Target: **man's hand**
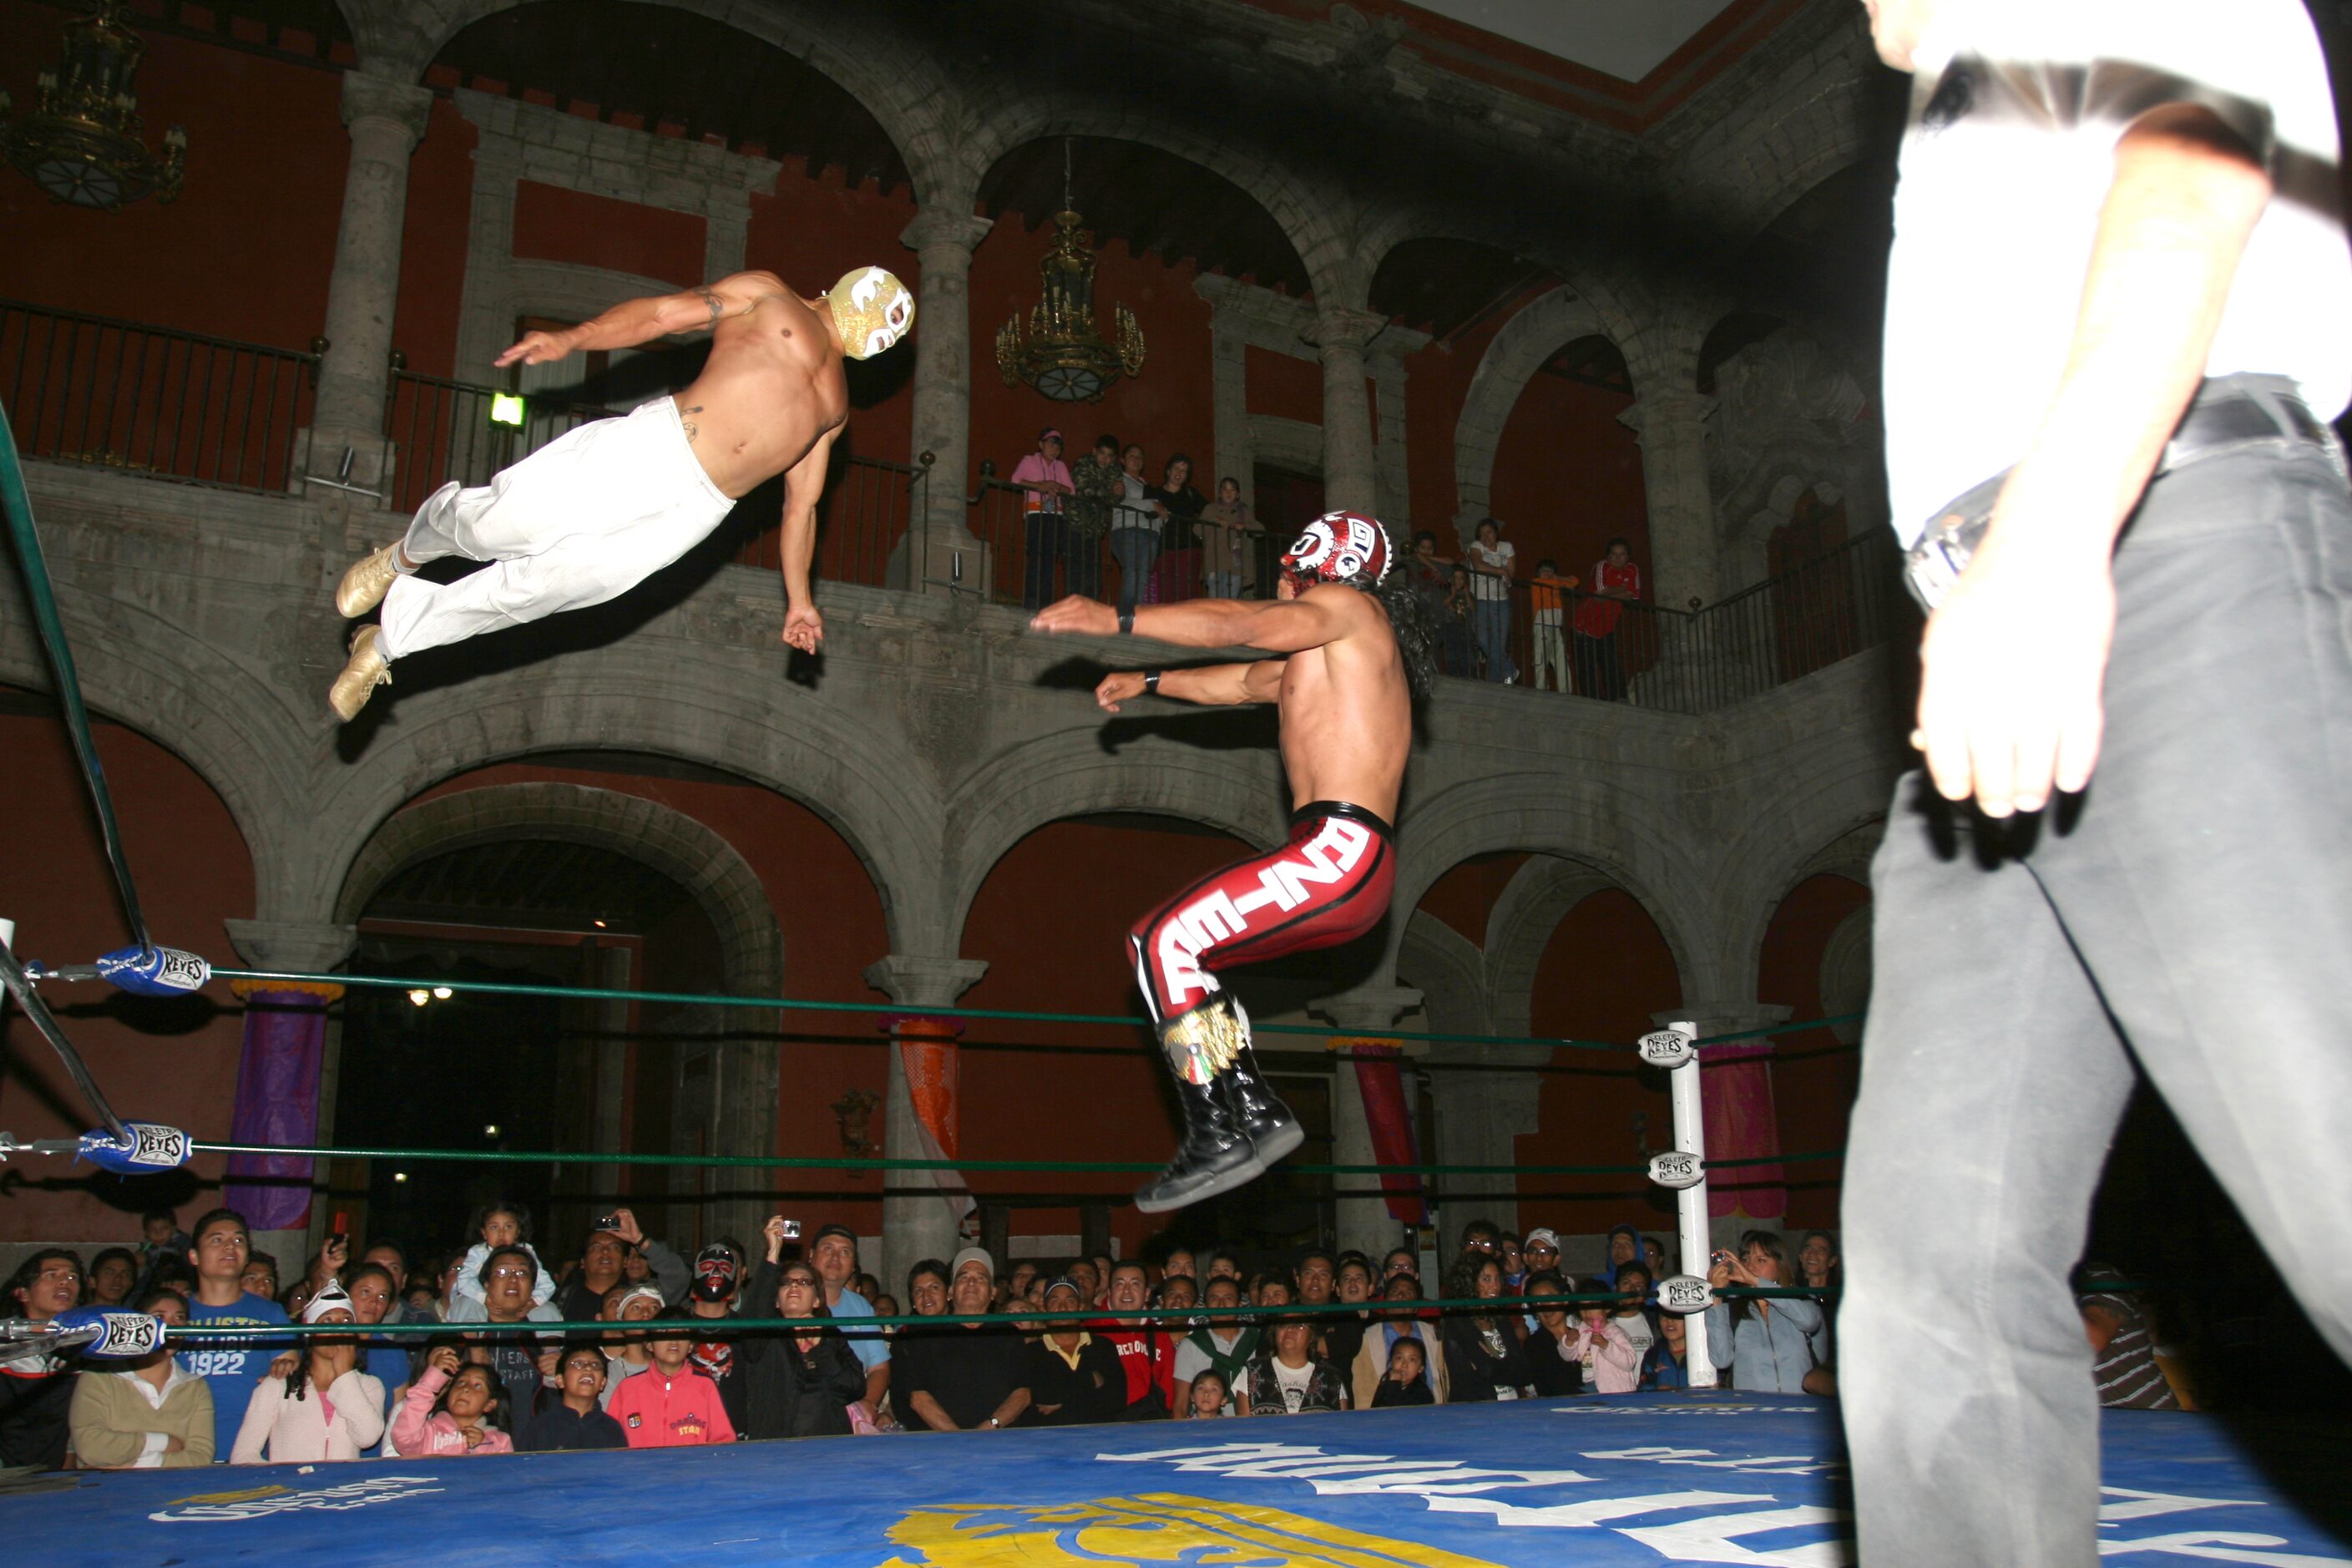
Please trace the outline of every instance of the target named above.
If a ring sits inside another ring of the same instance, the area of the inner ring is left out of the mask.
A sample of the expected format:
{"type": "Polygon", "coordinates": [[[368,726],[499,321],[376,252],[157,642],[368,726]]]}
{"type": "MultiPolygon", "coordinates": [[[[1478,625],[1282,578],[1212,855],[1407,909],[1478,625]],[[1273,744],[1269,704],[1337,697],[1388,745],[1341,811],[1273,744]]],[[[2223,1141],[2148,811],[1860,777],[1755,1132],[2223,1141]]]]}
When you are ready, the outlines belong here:
{"type": "Polygon", "coordinates": [[[2116,601],[2106,539],[2052,526],[2005,495],[1981,547],[1927,626],[1922,647],[1922,682],[1912,743],[1921,751],[1935,788],[1949,801],[1975,800],[1985,815],[1997,818],[2043,808],[2054,790],[2073,793],[2086,787],[2098,756],[2105,722],[2101,689],[2115,628],[2116,601]]]}
{"type": "Polygon", "coordinates": [[[1145,678],[1140,672],[1122,671],[1109,674],[1096,687],[1095,695],[1099,707],[1106,712],[1116,713],[1119,711],[1121,702],[1138,698],[1145,693],[1145,678]]]}
{"type": "Polygon", "coordinates": [[[540,1352],[536,1359],[537,1369],[543,1378],[553,1378],[559,1371],[561,1352],[559,1348],[548,1348],[540,1352]]]}
{"type": "Polygon", "coordinates": [[[1118,613],[1111,605],[1082,595],[1070,595],[1044,609],[1032,619],[1031,630],[1052,634],[1080,633],[1105,636],[1118,635],[1118,613]]]}
{"type": "Polygon", "coordinates": [[[497,367],[506,367],[516,363],[537,364],[562,360],[572,351],[568,334],[536,330],[526,333],[522,339],[499,354],[494,362],[497,367]]]}
{"type": "Polygon", "coordinates": [[[622,1207],[614,1209],[613,1215],[615,1222],[614,1232],[623,1242],[632,1247],[642,1246],[646,1237],[630,1209],[622,1207]]]}
{"type": "Polygon", "coordinates": [[[821,612],[812,604],[803,603],[793,605],[788,611],[782,636],[783,642],[804,654],[814,655],[821,651],[824,632],[821,612]]]}

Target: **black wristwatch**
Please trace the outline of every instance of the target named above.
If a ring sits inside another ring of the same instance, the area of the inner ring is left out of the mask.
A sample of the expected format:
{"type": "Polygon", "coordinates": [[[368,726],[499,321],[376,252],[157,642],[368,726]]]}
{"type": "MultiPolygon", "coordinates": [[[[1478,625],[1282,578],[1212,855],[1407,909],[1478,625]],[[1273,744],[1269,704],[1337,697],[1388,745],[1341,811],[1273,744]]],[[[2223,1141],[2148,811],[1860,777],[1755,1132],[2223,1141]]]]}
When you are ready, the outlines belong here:
{"type": "Polygon", "coordinates": [[[1134,629],[1135,611],[1131,608],[1120,610],[1118,616],[1118,630],[1123,635],[1132,635],[1134,629]]]}
{"type": "Polygon", "coordinates": [[[1156,669],[1150,669],[1143,672],[1143,689],[1148,694],[1158,695],[1162,671],[1156,669]]]}

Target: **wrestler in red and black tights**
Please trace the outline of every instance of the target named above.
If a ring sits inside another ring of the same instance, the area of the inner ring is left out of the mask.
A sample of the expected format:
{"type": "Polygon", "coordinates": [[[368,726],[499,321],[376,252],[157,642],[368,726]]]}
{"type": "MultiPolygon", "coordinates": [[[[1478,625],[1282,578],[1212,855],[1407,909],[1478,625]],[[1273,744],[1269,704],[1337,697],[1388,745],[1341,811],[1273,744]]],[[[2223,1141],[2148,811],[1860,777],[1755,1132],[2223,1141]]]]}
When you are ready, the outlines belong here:
{"type": "Polygon", "coordinates": [[[1132,929],[1130,952],[1183,1108],[1182,1141],[1170,1167],[1137,1193],[1137,1206],[1149,1213],[1183,1206],[1245,1184],[1303,1142],[1301,1129],[1256,1069],[1245,1013],[1213,971],[1346,942],[1369,931],[1387,915],[1394,876],[1393,817],[1412,735],[1412,697],[1427,678],[1426,638],[1395,635],[1391,614],[1410,614],[1411,601],[1378,593],[1391,555],[1382,526],[1364,515],[1339,511],[1314,521],[1283,557],[1276,603],[1209,600],[1139,607],[1128,618],[1093,599],[1068,597],[1036,616],[1032,627],[1045,632],[1127,633],[1187,647],[1255,647],[1277,658],[1208,668],[1115,672],[1099,682],[1095,697],[1106,712],[1146,693],[1202,704],[1278,703],[1283,759],[1293,794],[1292,833],[1284,847],[1228,868],[1188,888],[1132,929]]]}

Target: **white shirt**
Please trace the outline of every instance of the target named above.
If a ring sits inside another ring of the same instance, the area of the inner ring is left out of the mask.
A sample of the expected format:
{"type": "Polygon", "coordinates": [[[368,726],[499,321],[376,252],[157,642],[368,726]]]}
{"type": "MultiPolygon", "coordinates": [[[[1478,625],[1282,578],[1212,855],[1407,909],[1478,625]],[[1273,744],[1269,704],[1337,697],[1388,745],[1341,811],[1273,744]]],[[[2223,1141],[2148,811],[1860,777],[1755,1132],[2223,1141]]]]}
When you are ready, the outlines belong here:
{"type": "Polygon", "coordinates": [[[1487,574],[1507,574],[1515,555],[1514,545],[1501,541],[1490,548],[1474,540],[1465,549],[1472,568],[1472,586],[1474,597],[1485,601],[1507,599],[1509,590],[1505,576],[1487,574]]]}
{"type": "Polygon", "coordinates": [[[1884,384],[1892,522],[1907,546],[1938,507],[2023,458],[2057,385],[2069,351],[2101,205],[2114,177],[2114,145],[2137,117],[2167,103],[2195,102],[2210,110],[2263,156],[2275,191],[2247,247],[2207,363],[2207,374],[2266,374],[2292,377],[2319,420],[2331,420],[2352,395],[2352,270],[2335,176],[2338,133],[2322,56],[2301,0],[1948,0],[1921,38],[1895,205],[1895,236],[1889,268],[1884,384]]]}
{"type": "Polygon", "coordinates": [[[1271,1363],[1289,1414],[1298,1414],[1303,1409],[1315,1369],[1314,1363],[1310,1361],[1294,1369],[1276,1358],[1271,1363]]]}

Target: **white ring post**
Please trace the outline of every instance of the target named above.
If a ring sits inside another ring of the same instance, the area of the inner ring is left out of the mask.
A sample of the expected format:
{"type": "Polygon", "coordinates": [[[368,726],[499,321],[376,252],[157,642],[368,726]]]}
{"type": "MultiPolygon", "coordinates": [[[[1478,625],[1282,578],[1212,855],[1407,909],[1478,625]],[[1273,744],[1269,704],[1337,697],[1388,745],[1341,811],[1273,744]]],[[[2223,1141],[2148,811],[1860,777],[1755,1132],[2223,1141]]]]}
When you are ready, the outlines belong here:
{"type": "MultiPolygon", "coordinates": [[[[1700,1161],[1704,1172],[1705,1143],[1700,1065],[1696,1049],[1687,1060],[1668,1071],[1675,1149],[1700,1161]]],[[[1697,1183],[1678,1192],[1678,1225],[1682,1271],[1705,1278],[1709,1268],[1708,1184],[1703,1173],[1697,1183]]],[[[1715,1387],[1718,1379],[1708,1352],[1705,1312],[1685,1315],[1685,1377],[1687,1387],[1715,1387]]],[[[1668,1027],[1696,1039],[1698,1026],[1692,1021],[1675,1021],[1668,1027]]]]}

